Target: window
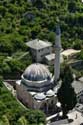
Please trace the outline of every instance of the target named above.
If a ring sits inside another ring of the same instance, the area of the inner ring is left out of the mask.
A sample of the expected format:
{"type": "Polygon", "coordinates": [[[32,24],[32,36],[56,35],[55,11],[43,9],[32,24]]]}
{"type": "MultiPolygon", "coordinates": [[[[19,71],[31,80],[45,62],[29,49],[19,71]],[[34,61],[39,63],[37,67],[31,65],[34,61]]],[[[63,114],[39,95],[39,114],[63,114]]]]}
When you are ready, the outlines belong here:
{"type": "Polygon", "coordinates": [[[52,105],[54,101],[52,99],[51,103],[52,105]]]}
{"type": "Polygon", "coordinates": [[[41,50],[38,50],[39,53],[41,50]]]}

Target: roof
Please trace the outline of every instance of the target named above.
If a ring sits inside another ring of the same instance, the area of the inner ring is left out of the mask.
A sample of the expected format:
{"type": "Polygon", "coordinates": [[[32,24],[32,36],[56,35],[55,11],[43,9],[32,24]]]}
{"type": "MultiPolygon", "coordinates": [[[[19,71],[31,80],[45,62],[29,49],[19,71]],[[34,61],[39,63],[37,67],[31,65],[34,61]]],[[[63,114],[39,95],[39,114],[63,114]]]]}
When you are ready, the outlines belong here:
{"type": "MultiPolygon", "coordinates": [[[[55,53],[51,53],[53,54],[49,54],[44,57],[49,61],[54,60],[55,60],[55,53]]],[[[60,55],[60,62],[62,63],[64,60],[62,55],[60,55]]]]}
{"type": "Polygon", "coordinates": [[[47,91],[46,94],[47,97],[50,97],[55,95],[53,89],[52,91],[51,89],[47,91]]]}
{"type": "Polygon", "coordinates": [[[50,60],[54,60],[55,58],[55,54],[53,52],[52,54],[46,55],[45,58],[50,61],[50,60]]]}
{"type": "Polygon", "coordinates": [[[23,74],[23,77],[28,80],[31,81],[40,81],[47,80],[51,80],[51,75],[48,69],[45,65],[37,63],[33,64],[32,64],[28,67],[26,69],[23,74]]]}
{"type": "Polygon", "coordinates": [[[31,48],[36,49],[36,50],[41,49],[52,46],[52,44],[50,42],[44,41],[37,39],[30,41],[26,43],[27,46],[31,48]]]}
{"type": "Polygon", "coordinates": [[[21,80],[17,80],[16,83],[17,85],[21,85],[21,80]]]}
{"type": "Polygon", "coordinates": [[[83,77],[81,77],[80,76],[79,81],[83,83],[83,77]]]}
{"type": "Polygon", "coordinates": [[[70,49],[66,49],[68,50],[64,50],[61,54],[65,56],[67,56],[81,52],[79,51],[81,50],[70,49]]]}
{"type": "Polygon", "coordinates": [[[43,94],[45,93],[39,93],[35,95],[34,98],[38,100],[42,100],[46,98],[47,97],[43,94]]]}
{"type": "Polygon", "coordinates": [[[36,92],[31,91],[29,92],[32,96],[36,95],[36,92]]]}
{"type": "Polygon", "coordinates": [[[73,88],[74,87],[76,94],[77,94],[83,90],[83,83],[79,81],[74,81],[72,84],[73,88]]]}

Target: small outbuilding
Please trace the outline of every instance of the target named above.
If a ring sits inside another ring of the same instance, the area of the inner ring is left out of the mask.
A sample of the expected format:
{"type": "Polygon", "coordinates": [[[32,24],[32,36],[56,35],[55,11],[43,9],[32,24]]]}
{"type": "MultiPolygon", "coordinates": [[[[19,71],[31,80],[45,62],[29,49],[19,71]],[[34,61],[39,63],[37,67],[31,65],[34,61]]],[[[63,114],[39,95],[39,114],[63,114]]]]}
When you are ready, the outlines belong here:
{"type": "Polygon", "coordinates": [[[81,50],[70,49],[66,49],[68,50],[63,50],[65,51],[61,52],[61,55],[66,59],[71,59],[76,57],[77,53],[81,52],[79,51],[81,50]]]}
{"type": "MultiPolygon", "coordinates": [[[[45,60],[46,64],[50,65],[54,65],[55,61],[55,56],[56,54],[55,53],[51,53],[51,54],[45,56],[45,60]]],[[[63,63],[64,61],[64,59],[62,55],[60,55],[60,63],[63,63]]]]}
{"type": "Polygon", "coordinates": [[[49,54],[52,53],[52,44],[51,43],[47,41],[44,41],[37,39],[30,41],[25,44],[29,47],[32,54],[33,59],[37,62],[39,62],[43,61],[44,57],[49,54]]]}

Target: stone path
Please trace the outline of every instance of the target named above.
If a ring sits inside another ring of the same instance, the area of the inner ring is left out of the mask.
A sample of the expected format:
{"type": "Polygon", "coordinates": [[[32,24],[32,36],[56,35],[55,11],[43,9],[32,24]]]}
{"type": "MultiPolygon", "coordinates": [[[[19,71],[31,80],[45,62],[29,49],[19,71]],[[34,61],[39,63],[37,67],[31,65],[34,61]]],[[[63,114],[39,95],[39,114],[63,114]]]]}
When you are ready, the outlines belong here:
{"type": "Polygon", "coordinates": [[[75,120],[71,123],[66,125],[81,125],[79,124],[83,123],[83,115],[79,112],[75,110],[75,111],[72,112],[68,114],[69,118],[75,120]]]}
{"type": "MultiPolygon", "coordinates": [[[[73,122],[69,123],[68,124],[68,120],[64,119],[66,120],[62,120],[51,123],[50,122],[46,125],[81,125],[79,124],[83,123],[83,115],[79,112],[75,110],[71,112],[68,114],[69,119],[73,120],[73,122]]],[[[53,117],[50,117],[46,120],[50,120],[48,119],[53,117]]],[[[57,114],[53,115],[56,116],[56,115],[57,114]]]]}

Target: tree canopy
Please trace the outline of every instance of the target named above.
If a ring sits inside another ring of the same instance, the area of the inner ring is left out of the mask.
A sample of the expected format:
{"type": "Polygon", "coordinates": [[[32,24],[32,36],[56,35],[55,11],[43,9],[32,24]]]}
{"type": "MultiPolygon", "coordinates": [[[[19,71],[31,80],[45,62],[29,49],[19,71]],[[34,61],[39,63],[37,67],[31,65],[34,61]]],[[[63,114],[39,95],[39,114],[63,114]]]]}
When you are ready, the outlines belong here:
{"type": "Polygon", "coordinates": [[[13,96],[6,88],[3,84],[2,80],[0,80],[0,125],[38,125],[40,123],[45,124],[45,114],[42,112],[38,110],[34,110],[36,111],[30,109],[26,109],[16,101],[15,97],[13,97],[13,96]]]}
{"type": "Polygon", "coordinates": [[[76,95],[76,94],[73,87],[72,86],[73,78],[71,70],[69,66],[67,65],[66,65],[63,70],[62,72],[61,79],[62,77],[62,82],[61,86],[58,91],[57,96],[58,96],[58,100],[60,101],[62,108],[63,113],[63,117],[65,118],[69,110],[72,110],[75,106],[77,102],[76,95]]]}
{"type": "MultiPolygon", "coordinates": [[[[2,0],[4,1],[0,1],[0,57],[1,59],[3,55],[5,59],[7,56],[11,56],[15,54],[17,52],[25,52],[29,50],[25,44],[25,42],[30,40],[33,39],[38,38],[43,40],[47,40],[53,43],[54,45],[55,37],[55,29],[57,22],[57,16],[60,20],[60,23],[62,35],[61,37],[62,39],[62,47],[65,49],[71,47],[76,49],[80,49],[82,48],[83,40],[83,27],[82,29],[83,23],[83,6],[81,2],[81,1],[76,0],[72,1],[65,0],[67,1],[61,0],[62,1],[56,0],[31,0],[6,0],[2,0]]],[[[2,72],[4,73],[6,68],[8,71],[8,72],[12,70],[7,63],[3,64],[4,63],[4,60],[0,66],[0,70],[1,74],[2,72]],[[3,65],[5,65],[5,69],[1,68],[2,66],[3,65]]],[[[21,60],[22,64],[25,65],[25,62],[21,60]]],[[[28,64],[30,64],[30,62],[31,61],[27,60],[28,64]]],[[[22,71],[23,69],[25,67],[22,67],[22,71]]]]}

